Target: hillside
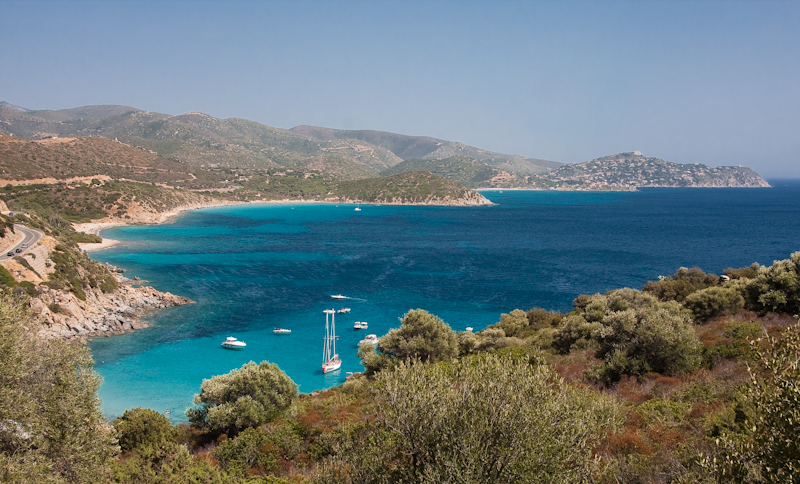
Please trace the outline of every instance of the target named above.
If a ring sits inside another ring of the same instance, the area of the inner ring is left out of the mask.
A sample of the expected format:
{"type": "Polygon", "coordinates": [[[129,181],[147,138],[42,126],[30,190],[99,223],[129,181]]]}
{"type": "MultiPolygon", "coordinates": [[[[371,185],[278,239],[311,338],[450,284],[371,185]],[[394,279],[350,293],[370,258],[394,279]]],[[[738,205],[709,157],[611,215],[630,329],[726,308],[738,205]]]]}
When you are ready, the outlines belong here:
{"type": "Polygon", "coordinates": [[[681,164],[665,161],[659,158],[647,157],[638,152],[629,152],[603,157],[587,162],[562,166],[546,176],[552,183],[561,188],[594,188],[608,186],[637,187],[766,187],[770,186],[764,179],[750,168],[724,166],[715,168],[700,164],[681,164]]]}
{"type": "Polygon", "coordinates": [[[174,158],[195,166],[250,168],[265,168],[277,166],[291,166],[302,167],[308,164],[326,164],[334,166],[347,166],[347,162],[360,166],[355,170],[340,170],[345,177],[364,176],[366,172],[373,176],[379,171],[402,160],[386,149],[353,140],[339,140],[323,142],[251,121],[234,118],[221,120],[202,113],[187,113],[177,116],[154,113],[124,106],[90,106],[60,111],[19,111],[0,106],[0,131],[27,139],[35,139],[50,136],[70,137],[103,136],[154,151],[162,156],[174,158]]]}
{"type": "Polygon", "coordinates": [[[448,158],[457,155],[473,159],[499,168],[512,173],[521,175],[546,173],[563,164],[556,162],[525,157],[518,155],[510,155],[492,152],[460,143],[428,137],[410,136],[378,131],[362,130],[340,130],[308,126],[296,126],[289,131],[311,138],[325,141],[334,140],[358,140],[366,142],[385,148],[404,160],[417,159],[427,159],[432,160],[448,158]]]}
{"type": "Polygon", "coordinates": [[[28,184],[32,181],[50,183],[76,177],[105,177],[196,188],[207,188],[215,186],[226,177],[223,173],[194,168],[188,164],[159,156],[155,153],[110,139],[99,137],[69,138],[54,138],[31,141],[0,134],[0,185],[13,184],[28,184]]]}
{"type": "Polygon", "coordinates": [[[418,159],[404,161],[382,172],[381,175],[386,176],[403,172],[424,170],[462,184],[467,187],[474,188],[503,188],[531,186],[529,177],[513,174],[482,162],[459,155],[455,155],[444,159],[418,159]]]}
{"type": "Polygon", "coordinates": [[[490,205],[491,202],[473,190],[469,189],[458,183],[430,173],[425,171],[414,171],[378,178],[340,182],[331,195],[338,201],[358,201],[370,203],[401,204],[456,205],[490,205]]]}

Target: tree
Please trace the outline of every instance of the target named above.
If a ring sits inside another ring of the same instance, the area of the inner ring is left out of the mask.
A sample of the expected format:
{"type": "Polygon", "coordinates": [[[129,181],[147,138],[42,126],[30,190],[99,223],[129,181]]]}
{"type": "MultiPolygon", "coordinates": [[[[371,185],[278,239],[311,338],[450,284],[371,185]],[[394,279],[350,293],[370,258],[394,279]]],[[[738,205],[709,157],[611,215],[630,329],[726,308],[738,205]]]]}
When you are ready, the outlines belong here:
{"type": "Polygon", "coordinates": [[[0,481],[10,483],[88,483],[103,482],[110,474],[111,460],[118,450],[112,431],[100,411],[96,392],[100,384],[100,378],[92,369],[93,362],[86,346],[59,340],[44,340],[37,336],[38,323],[23,303],[5,294],[0,294],[0,481]]]}
{"type": "Polygon", "coordinates": [[[661,302],[652,295],[624,287],[604,294],[584,297],[574,311],[562,319],[552,345],[564,353],[573,348],[598,347],[596,357],[604,359],[605,363],[599,370],[600,379],[607,382],[617,381],[624,374],[641,376],[651,371],[669,375],[681,374],[696,369],[701,364],[702,346],[696,335],[687,311],[677,301],[661,302]]]}
{"type": "Polygon", "coordinates": [[[710,287],[693,293],[687,296],[683,302],[684,306],[691,311],[697,321],[704,323],[717,316],[735,314],[744,307],[744,299],[738,290],[732,287],[710,287]]]}
{"type": "Polygon", "coordinates": [[[378,405],[374,422],[367,432],[353,431],[354,443],[341,447],[339,456],[321,470],[318,480],[322,482],[345,482],[486,483],[586,482],[593,469],[593,449],[604,431],[611,430],[621,424],[622,414],[611,399],[567,385],[549,367],[529,364],[527,359],[504,358],[493,355],[477,355],[450,362],[425,364],[417,360],[399,363],[395,369],[382,372],[376,376],[374,399],[378,405]]]}
{"type": "Polygon", "coordinates": [[[176,438],[177,434],[176,430],[165,416],[151,409],[134,408],[134,409],[126,410],[122,417],[116,419],[113,424],[117,432],[120,447],[123,452],[137,451],[144,457],[150,459],[157,459],[167,453],[175,450],[177,446],[176,438]]]}
{"type": "Polygon", "coordinates": [[[379,369],[392,366],[391,360],[407,361],[411,359],[418,359],[424,362],[436,362],[455,358],[459,353],[458,339],[456,333],[443,321],[439,318],[422,309],[408,311],[401,320],[401,328],[392,329],[379,340],[378,349],[383,357],[376,357],[375,351],[360,351],[360,355],[368,374],[372,374],[379,369]]]}
{"type": "Polygon", "coordinates": [[[765,349],[759,349],[759,341],[754,342],[753,346],[759,357],[759,367],[750,370],[750,382],[744,390],[744,397],[752,412],[745,425],[746,432],[740,435],[726,434],[718,442],[722,451],[722,458],[717,459],[714,469],[721,482],[785,483],[790,484],[800,482],[800,390],[800,325],[796,324],[785,330],[779,340],[768,336],[765,349]]]}
{"type": "Polygon", "coordinates": [[[203,406],[198,409],[188,409],[186,413],[192,423],[209,427],[212,431],[236,433],[247,427],[254,427],[273,420],[288,408],[297,394],[297,385],[276,364],[265,361],[258,364],[252,361],[229,373],[202,380],[201,393],[195,396],[195,404],[203,406]]]}
{"type": "Polygon", "coordinates": [[[771,312],[795,314],[800,314],[800,252],[795,252],[786,260],[775,261],[772,266],[759,268],[757,275],[746,284],[745,289],[747,308],[762,313],[771,312]]]}

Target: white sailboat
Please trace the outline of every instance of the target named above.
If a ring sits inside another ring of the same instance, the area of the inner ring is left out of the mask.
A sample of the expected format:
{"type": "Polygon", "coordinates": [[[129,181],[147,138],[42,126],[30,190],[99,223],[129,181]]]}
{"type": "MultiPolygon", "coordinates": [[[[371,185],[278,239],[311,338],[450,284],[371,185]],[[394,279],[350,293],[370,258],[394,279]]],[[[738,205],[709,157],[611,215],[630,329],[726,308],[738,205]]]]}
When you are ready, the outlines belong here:
{"type": "Polygon", "coordinates": [[[341,361],[338,354],[336,353],[335,342],[336,338],[335,333],[335,317],[336,311],[332,309],[327,309],[323,311],[326,315],[326,331],[325,342],[323,352],[323,358],[322,369],[323,373],[331,372],[340,369],[341,365],[341,361]],[[330,317],[330,326],[329,323],[329,315],[330,317]]]}

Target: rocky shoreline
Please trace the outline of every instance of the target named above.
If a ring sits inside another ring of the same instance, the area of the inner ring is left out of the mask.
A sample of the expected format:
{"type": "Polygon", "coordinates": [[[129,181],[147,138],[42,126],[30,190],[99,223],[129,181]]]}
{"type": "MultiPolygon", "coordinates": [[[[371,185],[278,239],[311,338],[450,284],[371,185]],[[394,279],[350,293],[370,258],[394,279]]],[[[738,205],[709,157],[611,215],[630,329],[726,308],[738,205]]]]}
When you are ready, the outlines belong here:
{"type": "Polygon", "coordinates": [[[30,299],[30,307],[40,318],[42,325],[40,332],[45,338],[78,339],[84,340],[99,336],[108,336],[126,333],[149,326],[149,323],[141,318],[152,311],[192,303],[190,299],[157,290],[149,286],[132,287],[141,282],[136,279],[128,279],[112,271],[112,275],[117,279],[119,286],[115,291],[106,294],[97,288],[86,290],[86,301],[81,300],[70,292],[51,289],[44,285],[40,285],[40,295],[30,299]]]}

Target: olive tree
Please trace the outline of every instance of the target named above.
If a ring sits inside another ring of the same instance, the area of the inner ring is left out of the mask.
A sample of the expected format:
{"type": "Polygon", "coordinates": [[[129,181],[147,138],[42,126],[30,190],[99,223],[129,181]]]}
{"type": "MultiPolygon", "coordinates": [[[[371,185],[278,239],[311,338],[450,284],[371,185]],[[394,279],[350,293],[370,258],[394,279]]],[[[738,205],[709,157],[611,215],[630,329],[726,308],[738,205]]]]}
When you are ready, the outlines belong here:
{"type": "Polygon", "coordinates": [[[377,374],[373,400],[377,403],[376,415],[369,432],[352,432],[357,443],[343,446],[337,457],[320,471],[317,481],[362,483],[395,482],[436,483],[487,483],[585,482],[593,472],[593,449],[605,431],[612,430],[621,424],[623,414],[613,401],[599,394],[569,386],[548,367],[528,364],[527,359],[506,358],[484,354],[436,364],[425,364],[417,360],[399,363],[396,368],[377,374]]]}
{"type": "Polygon", "coordinates": [[[6,483],[88,483],[103,482],[110,474],[111,459],[118,451],[111,426],[107,424],[99,408],[100,402],[96,394],[101,379],[92,369],[93,361],[85,345],[56,340],[45,340],[36,335],[38,323],[20,301],[0,293],[0,481],[6,483]]]}
{"type": "Polygon", "coordinates": [[[748,308],[761,313],[776,312],[795,314],[800,313],[800,252],[795,252],[786,260],[775,261],[772,266],[765,266],[759,267],[756,276],[747,283],[745,290],[748,308]]]}
{"type": "MultiPolygon", "coordinates": [[[[750,383],[744,388],[743,395],[752,412],[745,425],[746,433],[737,435],[729,434],[718,440],[722,456],[712,463],[719,481],[736,482],[795,483],[800,482],[800,396],[800,325],[795,324],[785,330],[779,339],[767,338],[765,349],[759,349],[760,341],[752,342],[758,356],[758,366],[750,370],[750,383]]],[[[710,466],[709,458],[705,463],[710,466]]]]}
{"type": "Polygon", "coordinates": [[[605,362],[597,375],[602,381],[615,382],[623,374],[642,375],[648,372],[656,372],[669,375],[685,373],[698,368],[701,362],[702,346],[695,332],[688,312],[677,301],[661,302],[653,295],[627,288],[607,292],[606,294],[582,297],[574,311],[562,319],[553,342],[554,347],[564,352],[574,349],[597,347],[596,356],[605,362]]]}
{"type": "Polygon", "coordinates": [[[683,302],[684,306],[691,311],[697,321],[702,323],[707,322],[711,319],[718,316],[735,314],[744,307],[744,299],[739,291],[733,287],[710,287],[693,293],[687,296],[683,302]]]}
{"type": "Polygon", "coordinates": [[[392,367],[399,361],[406,361],[412,359],[418,359],[424,362],[433,362],[449,360],[459,355],[459,345],[457,335],[446,323],[436,316],[422,309],[409,310],[401,319],[401,324],[400,328],[391,329],[388,333],[379,339],[378,347],[379,353],[367,347],[360,348],[359,354],[366,369],[367,374],[372,374],[379,370],[392,367]]]}
{"type": "Polygon", "coordinates": [[[229,373],[202,380],[201,393],[195,396],[195,404],[202,407],[187,409],[186,413],[192,423],[207,427],[216,432],[227,432],[236,433],[245,428],[254,427],[273,420],[288,408],[297,394],[297,385],[276,364],[265,361],[258,364],[252,361],[229,373]]]}

